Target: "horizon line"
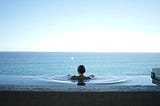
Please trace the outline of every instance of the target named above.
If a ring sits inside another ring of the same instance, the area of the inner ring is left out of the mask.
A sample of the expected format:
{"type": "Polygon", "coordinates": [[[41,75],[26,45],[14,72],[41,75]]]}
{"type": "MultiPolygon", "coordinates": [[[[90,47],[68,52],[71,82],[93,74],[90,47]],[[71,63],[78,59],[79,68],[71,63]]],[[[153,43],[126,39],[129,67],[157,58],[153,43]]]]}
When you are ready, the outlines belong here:
{"type": "Polygon", "coordinates": [[[20,50],[11,51],[13,50],[9,51],[10,50],[6,51],[0,51],[1,52],[54,52],[61,53],[59,52],[63,53],[67,52],[66,53],[68,52],[69,53],[160,53],[160,52],[154,51],[26,51],[28,50],[24,51],[18,51],[20,50]]]}

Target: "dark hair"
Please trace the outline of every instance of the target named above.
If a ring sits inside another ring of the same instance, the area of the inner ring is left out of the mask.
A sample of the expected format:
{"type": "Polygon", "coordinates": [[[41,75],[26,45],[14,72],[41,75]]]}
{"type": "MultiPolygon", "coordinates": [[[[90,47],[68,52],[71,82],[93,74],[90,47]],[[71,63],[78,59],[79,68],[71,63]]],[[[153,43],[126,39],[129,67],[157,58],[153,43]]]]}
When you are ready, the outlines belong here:
{"type": "Polygon", "coordinates": [[[84,72],[85,74],[85,69],[84,65],[79,65],[78,68],[78,72],[83,74],[84,72]]]}

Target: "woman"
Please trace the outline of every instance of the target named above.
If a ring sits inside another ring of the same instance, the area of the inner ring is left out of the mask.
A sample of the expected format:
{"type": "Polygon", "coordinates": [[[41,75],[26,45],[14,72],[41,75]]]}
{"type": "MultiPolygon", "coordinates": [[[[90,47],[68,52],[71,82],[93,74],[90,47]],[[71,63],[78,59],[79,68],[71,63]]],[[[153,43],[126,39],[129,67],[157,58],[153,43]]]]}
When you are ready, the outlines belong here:
{"type": "Polygon", "coordinates": [[[94,77],[94,75],[86,76],[88,77],[84,76],[85,70],[85,69],[84,65],[79,65],[77,71],[79,75],[80,76],[75,76],[75,75],[70,78],[73,80],[78,80],[78,85],[85,85],[84,80],[86,80],[90,79],[94,77]]]}

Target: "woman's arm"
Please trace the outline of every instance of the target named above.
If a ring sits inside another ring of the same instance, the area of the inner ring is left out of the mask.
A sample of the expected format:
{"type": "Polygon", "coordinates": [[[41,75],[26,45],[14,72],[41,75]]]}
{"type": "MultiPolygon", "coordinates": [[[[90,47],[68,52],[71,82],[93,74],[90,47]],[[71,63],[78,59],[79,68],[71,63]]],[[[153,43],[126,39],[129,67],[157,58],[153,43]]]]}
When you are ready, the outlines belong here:
{"type": "Polygon", "coordinates": [[[78,77],[74,75],[74,76],[71,77],[71,80],[77,80],[78,78],[78,77]]]}
{"type": "Polygon", "coordinates": [[[94,75],[90,75],[87,77],[92,78],[94,77],[94,75]]]}
{"type": "Polygon", "coordinates": [[[91,79],[95,76],[94,75],[90,75],[85,78],[87,79],[91,79]]]}

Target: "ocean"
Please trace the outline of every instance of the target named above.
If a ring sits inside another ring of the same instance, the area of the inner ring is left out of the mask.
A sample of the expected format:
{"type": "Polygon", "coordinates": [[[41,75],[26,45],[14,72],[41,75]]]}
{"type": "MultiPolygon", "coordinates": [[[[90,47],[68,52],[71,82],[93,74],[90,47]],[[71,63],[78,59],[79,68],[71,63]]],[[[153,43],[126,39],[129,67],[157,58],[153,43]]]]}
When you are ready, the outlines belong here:
{"type": "MultiPolygon", "coordinates": [[[[100,82],[112,82],[116,80],[117,81],[121,81],[124,79],[135,79],[136,81],[137,76],[141,76],[138,78],[143,78],[142,85],[145,81],[146,84],[153,84],[150,82],[148,83],[147,81],[151,81],[150,76],[153,67],[154,68],[159,68],[160,66],[160,53],[115,53],[95,52],[0,52],[0,85],[4,85],[25,84],[51,84],[55,83],[55,77],[57,78],[61,77],[61,81],[67,80],[68,79],[63,79],[64,76],[71,75],[78,75],[77,72],[77,67],[82,64],[86,67],[86,71],[85,75],[93,75],[98,78],[101,78],[100,82]],[[53,83],[48,83],[51,81],[53,83]],[[45,82],[43,81],[47,81],[47,83],[45,82]]],[[[142,84],[139,82],[131,81],[129,84],[142,84]]],[[[124,83],[122,84],[126,84],[128,83],[124,83]]]]}

